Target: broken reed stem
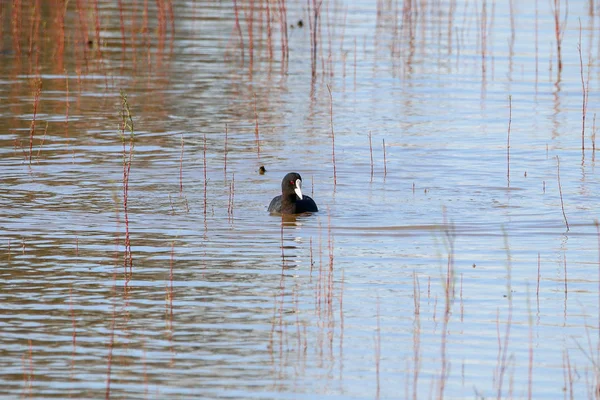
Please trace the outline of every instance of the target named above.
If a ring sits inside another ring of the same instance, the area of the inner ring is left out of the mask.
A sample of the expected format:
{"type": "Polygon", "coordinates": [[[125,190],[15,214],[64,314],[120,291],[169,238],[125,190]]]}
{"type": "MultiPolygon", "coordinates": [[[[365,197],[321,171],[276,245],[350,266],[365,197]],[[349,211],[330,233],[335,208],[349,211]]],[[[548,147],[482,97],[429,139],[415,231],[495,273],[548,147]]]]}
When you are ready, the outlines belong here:
{"type": "Polygon", "coordinates": [[[373,179],[374,169],[373,159],[372,140],[372,135],[370,130],[368,136],[369,140],[370,158],[370,172],[371,180],[373,179]]]}
{"type": "Polygon", "coordinates": [[[131,112],[125,92],[121,90],[120,95],[122,104],[121,115],[121,129],[120,133],[123,149],[123,203],[125,223],[125,247],[124,256],[125,284],[127,285],[132,275],[132,255],[130,237],[128,210],[128,193],[130,173],[134,148],[134,127],[131,112]],[[129,152],[126,151],[126,138],[125,134],[126,130],[129,134],[129,152]],[[129,267],[129,276],[126,268],[129,267]]]}
{"type": "Polygon", "coordinates": [[[581,140],[582,152],[586,151],[585,150],[585,135],[584,137],[587,108],[588,96],[589,93],[584,79],[583,66],[581,44],[581,34],[582,32],[581,19],[579,19],[579,41],[577,47],[579,55],[580,65],[580,73],[582,88],[582,123],[581,140]]]}
{"type": "Polygon", "coordinates": [[[34,80],[34,96],[33,111],[33,115],[30,127],[29,153],[29,165],[31,166],[33,154],[33,140],[35,132],[35,128],[37,112],[42,88],[42,81],[39,77],[38,79],[34,80]]]}
{"type": "Polygon", "coordinates": [[[568,232],[569,230],[569,226],[565,212],[564,207],[564,205],[562,193],[562,189],[560,179],[560,163],[559,156],[556,156],[557,162],[557,175],[558,185],[561,203],[561,207],[566,226],[567,230],[568,232]]]}
{"type": "Polygon", "coordinates": [[[508,123],[507,142],[507,186],[510,187],[510,137],[512,118],[512,95],[509,95],[509,119],[508,123]]]}
{"type": "Polygon", "coordinates": [[[329,84],[326,84],[329,93],[330,99],[330,120],[332,139],[332,160],[333,166],[334,184],[334,188],[336,187],[337,181],[336,167],[335,150],[335,137],[333,121],[333,101],[331,88],[329,84]]]}

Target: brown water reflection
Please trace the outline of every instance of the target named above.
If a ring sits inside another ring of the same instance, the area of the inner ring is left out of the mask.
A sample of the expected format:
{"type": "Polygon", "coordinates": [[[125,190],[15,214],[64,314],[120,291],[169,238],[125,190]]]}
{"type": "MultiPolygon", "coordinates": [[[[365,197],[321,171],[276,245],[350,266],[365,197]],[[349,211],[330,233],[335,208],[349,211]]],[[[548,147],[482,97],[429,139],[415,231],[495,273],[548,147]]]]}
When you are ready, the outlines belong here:
{"type": "Polygon", "coordinates": [[[554,398],[561,390],[574,398],[593,397],[598,383],[595,331],[598,327],[598,245],[594,113],[598,102],[597,15],[593,2],[570,1],[561,49],[562,71],[558,72],[553,9],[549,4],[470,2],[328,2],[318,3],[188,1],[74,2],[0,1],[0,242],[3,263],[0,269],[1,396],[37,398],[223,398],[342,398],[503,397],[554,398]],[[283,218],[266,213],[268,201],[280,191],[280,177],[293,169],[304,176],[304,191],[317,201],[320,213],[283,218]],[[129,185],[124,192],[124,164],[129,158],[129,134],[121,125],[122,92],[127,95],[134,131],[129,185]],[[583,152],[581,66],[589,94],[583,152]],[[557,183],[557,155],[560,159],[566,230],[557,183]],[[510,172],[507,163],[507,128],[511,117],[510,172]],[[132,270],[124,250],[128,230],[131,242],[132,270]]]}

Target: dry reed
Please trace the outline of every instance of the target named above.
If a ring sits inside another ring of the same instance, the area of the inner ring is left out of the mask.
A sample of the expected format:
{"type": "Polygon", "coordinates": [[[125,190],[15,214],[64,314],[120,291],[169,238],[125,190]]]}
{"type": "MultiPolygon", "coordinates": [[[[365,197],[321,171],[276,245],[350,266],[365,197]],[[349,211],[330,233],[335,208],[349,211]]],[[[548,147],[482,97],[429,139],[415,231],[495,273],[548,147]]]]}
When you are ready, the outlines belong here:
{"type": "Polygon", "coordinates": [[[130,108],[126,93],[122,91],[120,92],[121,102],[121,122],[120,133],[123,151],[122,155],[123,159],[123,206],[125,222],[125,246],[124,257],[125,285],[127,285],[132,276],[133,259],[132,255],[130,235],[128,201],[128,194],[130,174],[134,151],[135,143],[134,125],[130,108]],[[128,141],[126,135],[126,130],[128,133],[128,141]],[[129,273],[126,271],[129,267],[129,273]]]}

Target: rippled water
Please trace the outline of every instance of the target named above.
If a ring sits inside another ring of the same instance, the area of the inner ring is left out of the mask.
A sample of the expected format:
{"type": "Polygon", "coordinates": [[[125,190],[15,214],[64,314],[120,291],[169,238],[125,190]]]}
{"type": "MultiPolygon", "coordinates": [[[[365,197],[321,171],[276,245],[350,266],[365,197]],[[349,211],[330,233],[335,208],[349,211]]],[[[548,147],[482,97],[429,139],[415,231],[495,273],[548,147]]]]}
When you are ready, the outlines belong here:
{"type": "Polygon", "coordinates": [[[561,5],[563,71],[558,70],[553,8],[546,2],[332,2],[322,4],[315,79],[311,73],[311,12],[305,3],[269,2],[271,24],[267,24],[266,2],[141,2],[112,2],[0,3],[0,104],[1,232],[0,394],[7,397],[48,398],[333,398],[594,397],[598,394],[599,256],[596,155],[592,147],[598,98],[598,18],[583,0],[561,5]],[[305,192],[316,200],[321,212],[289,218],[268,215],[265,209],[288,171],[302,173],[305,192]],[[584,148],[582,152],[582,88],[578,43],[589,93],[584,148]],[[133,120],[134,146],[121,126],[122,92],[126,94],[133,120]],[[282,60],[281,5],[285,3],[289,58],[282,60]],[[124,164],[131,153],[126,210],[124,206],[124,164]],[[132,268],[126,268],[126,232],[130,232],[132,268]],[[42,80],[39,100],[34,112],[36,80],[42,80]]]}

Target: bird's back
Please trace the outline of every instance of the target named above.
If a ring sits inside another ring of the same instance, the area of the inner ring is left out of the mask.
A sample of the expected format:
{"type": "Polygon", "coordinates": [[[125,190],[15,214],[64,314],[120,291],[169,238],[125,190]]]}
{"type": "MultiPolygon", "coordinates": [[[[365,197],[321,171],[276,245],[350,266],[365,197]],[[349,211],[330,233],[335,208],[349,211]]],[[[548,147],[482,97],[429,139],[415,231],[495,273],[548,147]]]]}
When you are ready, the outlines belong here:
{"type": "Polygon", "coordinates": [[[282,195],[280,195],[273,198],[268,207],[268,212],[275,213],[280,213],[281,211],[282,201],[282,195]]]}

